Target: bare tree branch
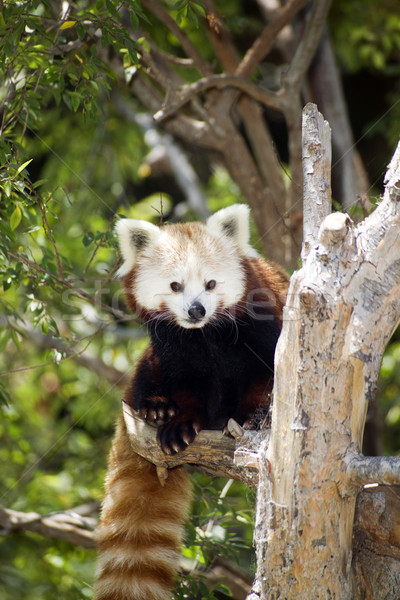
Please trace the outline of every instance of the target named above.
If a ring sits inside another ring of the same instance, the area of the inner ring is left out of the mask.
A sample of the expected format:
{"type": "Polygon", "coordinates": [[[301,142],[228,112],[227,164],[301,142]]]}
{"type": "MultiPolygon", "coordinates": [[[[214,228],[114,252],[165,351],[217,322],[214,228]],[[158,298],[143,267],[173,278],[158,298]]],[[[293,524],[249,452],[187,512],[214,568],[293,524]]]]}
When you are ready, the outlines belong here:
{"type": "Polygon", "coordinates": [[[235,452],[235,440],[220,431],[201,431],[192,444],[182,452],[172,455],[164,454],[157,439],[157,429],[146,424],[124,401],[122,406],[125,422],[133,451],[142,456],[157,466],[160,482],[164,481],[168,475],[168,469],[185,464],[192,464],[210,474],[217,476],[224,476],[242,481],[250,487],[255,487],[257,480],[257,471],[249,468],[245,463],[243,456],[247,452],[249,456],[253,456],[255,447],[259,444],[260,438],[267,436],[267,431],[261,432],[245,432],[233,421],[228,425],[229,431],[241,437],[240,445],[241,445],[239,461],[240,464],[236,465],[234,460],[235,452]]]}
{"type": "Polygon", "coordinates": [[[208,33],[214,49],[223,69],[229,73],[233,73],[235,70],[238,63],[238,54],[230,35],[223,21],[217,13],[217,11],[212,0],[205,0],[205,5],[207,14],[208,26],[208,33]]]}
{"type": "MultiPolygon", "coordinates": [[[[287,63],[289,63],[294,53],[295,47],[295,30],[294,23],[298,20],[294,18],[292,23],[288,23],[282,28],[280,30],[274,42],[274,46],[278,49],[283,60],[287,63]]],[[[285,5],[284,0],[257,0],[257,4],[258,4],[265,21],[269,23],[276,19],[282,9],[282,5],[285,5]]]]}
{"type": "MultiPolygon", "coordinates": [[[[176,115],[174,114],[164,126],[166,130],[186,141],[206,148],[213,148],[217,151],[223,142],[222,138],[216,134],[216,127],[211,128],[207,122],[196,120],[185,115],[176,115]]],[[[142,103],[145,106],[154,114],[158,112],[163,103],[163,99],[158,90],[143,76],[139,74],[133,78],[131,86],[132,90],[142,103]]]]}
{"type": "Polygon", "coordinates": [[[270,213],[276,215],[277,221],[277,226],[284,231],[285,226],[285,222],[282,216],[282,206],[286,205],[285,198],[291,193],[286,187],[282,174],[283,170],[274,144],[263,113],[263,109],[260,104],[243,94],[238,103],[238,111],[243,122],[260,174],[265,185],[266,204],[270,206],[270,213]]]}
{"type": "Polygon", "coordinates": [[[169,117],[175,113],[199,93],[206,91],[212,88],[223,89],[228,87],[232,87],[245,93],[252,98],[264,105],[278,110],[282,110],[286,107],[286,103],[281,93],[272,92],[257,85],[241,77],[234,75],[222,74],[220,75],[213,75],[199,80],[191,84],[183,86],[177,93],[174,99],[157,112],[154,116],[155,120],[159,122],[169,117]]]}
{"type": "Polygon", "coordinates": [[[304,237],[302,255],[304,261],[311,247],[317,242],[319,229],[324,219],[331,211],[331,188],[330,184],[331,164],[331,132],[328,122],[324,120],[314,104],[307,104],[303,111],[303,134],[304,138],[302,155],[303,171],[303,233],[304,237]]]}
{"type": "Polygon", "coordinates": [[[400,485],[400,457],[366,457],[354,451],[350,451],[344,459],[344,463],[346,470],[346,475],[350,483],[354,485],[376,484],[387,485],[400,485]]]}
{"type": "Polygon", "coordinates": [[[92,549],[96,548],[96,543],[94,535],[94,531],[97,525],[97,519],[86,517],[72,511],[51,513],[47,515],[41,515],[35,512],[26,513],[5,508],[0,506],[0,535],[6,535],[13,531],[18,531],[23,530],[38,533],[45,537],[63,540],[79,546],[92,549]]]}
{"type": "Polygon", "coordinates": [[[291,0],[283,5],[279,11],[276,11],[276,15],[272,21],[266,26],[262,34],[257,38],[253,44],[248,50],[235,72],[236,75],[245,76],[250,75],[256,67],[268,54],[278,34],[284,26],[291,22],[295,15],[311,1],[309,0],[291,0]]]}
{"type": "Polygon", "coordinates": [[[307,23],[305,31],[298,46],[294,57],[284,78],[284,89],[287,89],[288,94],[299,93],[304,82],[304,78],[313,58],[321,38],[322,32],[325,25],[331,2],[331,0],[315,0],[313,6],[310,17],[307,23]]]}

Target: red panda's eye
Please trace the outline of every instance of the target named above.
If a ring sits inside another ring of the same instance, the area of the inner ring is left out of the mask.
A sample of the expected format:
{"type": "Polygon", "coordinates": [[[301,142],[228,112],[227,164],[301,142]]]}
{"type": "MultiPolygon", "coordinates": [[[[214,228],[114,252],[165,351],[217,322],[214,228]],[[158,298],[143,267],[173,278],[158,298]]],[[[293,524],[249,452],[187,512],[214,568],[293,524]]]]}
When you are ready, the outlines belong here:
{"type": "Polygon", "coordinates": [[[213,290],[216,286],[216,282],[215,280],[211,280],[206,283],[206,290],[213,290]]]}
{"type": "Polygon", "coordinates": [[[178,292],[182,291],[183,287],[183,285],[177,282],[172,282],[170,285],[170,286],[173,292],[178,292]]]}

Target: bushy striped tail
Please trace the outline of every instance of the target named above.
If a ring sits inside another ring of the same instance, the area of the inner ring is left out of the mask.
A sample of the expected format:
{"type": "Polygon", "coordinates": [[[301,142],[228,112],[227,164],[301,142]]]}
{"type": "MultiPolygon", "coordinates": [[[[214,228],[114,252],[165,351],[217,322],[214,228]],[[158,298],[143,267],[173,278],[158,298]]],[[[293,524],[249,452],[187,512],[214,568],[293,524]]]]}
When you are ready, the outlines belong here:
{"type": "Polygon", "coordinates": [[[110,455],[100,526],[98,531],[99,557],[94,600],[169,600],[179,564],[179,551],[182,541],[185,520],[188,514],[191,492],[187,474],[182,467],[170,471],[164,486],[159,483],[155,466],[133,452],[128,437],[125,424],[122,418],[119,422],[110,455]]]}

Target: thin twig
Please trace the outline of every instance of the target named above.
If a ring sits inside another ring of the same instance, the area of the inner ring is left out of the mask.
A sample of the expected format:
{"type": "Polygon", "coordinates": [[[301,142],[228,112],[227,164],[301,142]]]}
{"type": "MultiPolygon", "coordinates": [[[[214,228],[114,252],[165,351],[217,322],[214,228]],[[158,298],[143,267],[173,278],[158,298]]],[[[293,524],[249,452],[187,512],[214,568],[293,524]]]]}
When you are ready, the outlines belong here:
{"type": "Polygon", "coordinates": [[[201,79],[194,83],[189,85],[183,86],[173,101],[165,106],[154,115],[154,119],[159,122],[172,115],[199,93],[214,88],[222,89],[228,87],[232,87],[240,90],[264,105],[281,110],[286,106],[286,102],[282,94],[273,92],[262,88],[255,84],[241,77],[234,75],[220,74],[222,75],[214,75],[201,79]]]}
{"type": "Polygon", "coordinates": [[[102,244],[102,240],[101,239],[95,244],[95,248],[87,264],[86,265],[84,270],[82,274],[82,279],[85,280],[86,276],[91,264],[93,261],[98,251],[102,244]]]}
{"type": "Polygon", "coordinates": [[[249,76],[257,66],[268,54],[278,34],[284,26],[291,22],[295,15],[311,1],[309,0],[291,0],[286,4],[277,12],[276,16],[265,28],[261,34],[254,42],[245,55],[235,72],[236,75],[245,76],[249,76]]]}
{"type": "Polygon", "coordinates": [[[83,290],[74,286],[74,285],[64,278],[57,275],[35,263],[23,255],[10,252],[7,255],[18,262],[21,262],[31,269],[38,272],[45,274],[63,287],[71,290],[73,296],[87,300],[89,303],[99,307],[115,316],[125,320],[127,319],[127,314],[123,311],[98,301],[83,290]]]}
{"type": "Polygon", "coordinates": [[[217,11],[212,0],[205,0],[205,6],[207,13],[207,17],[209,26],[208,30],[210,39],[213,45],[216,54],[224,70],[228,73],[233,74],[239,62],[237,51],[233,43],[230,35],[221,18],[217,15],[217,11]],[[211,24],[217,22],[217,27],[211,24]]]}
{"type": "Polygon", "coordinates": [[[195,67],[194,59],[190,58],[184,58],[172,55],[168,53],[163,51],[159,48],[154,45],[149,39],[148,42],[150,45],[152,53],[153,53],[160,57],[165,61],[176,65],[188,67],[195,67]]]}
{"type": "Polygon", "coordinates": [[[142,5],[144,6],[157,17],[166,28],[177,38],[181,45],[187,56],[193,60],[194,66],[196,66],[203,75],[206,75],[212,73],[211,67],[203,59],[193,44],[171,16],[167,13],[160,3],[153,0],[142,0],[142,5]]]}
{"type": "Polygon", "coordinates": [[[108,273],[107,276],[102,279],[101,282],[100,286],[96,291],[94,295],[94,301],[96,305],[98,303],[97,299],[99,295],[103,290],[107,284],[111,281],[121,265],[122,261],[122,257],[119,257],[119,258],[115,264],[112,268],[108,273]]]}
{"type": "Polygon", "coordinates": [[[40,334],[36,332],[30,334],[28,328],[8,322],[9,327],[22,335],[26,334],[31,338],[41,336],[39,343],[44,347],[51,348],[60,353],[67,353],[67,356],[63,356],[59,359],[54,359],[46,362],[24,367],[17,368],[0,374],[0,378],[9,376],[18,373],[37,369],[54,364],[58,364],[67,360],[72,359],[88,368],[100,374],[110,382],[117,385],[126,386],[129,381],[129,376],[113,367],[107,365],[97,357],[91,356],[83,356],[89,346],[93,341],[105,327],[105,324],[98,327],[94,333],[90,336],[88,341],[82,350],[76,351],[60,340],[56,340],[40,334]],[[47,339],[53,340],[51,344],[43,342],[47,339]]]}
{"type": "MultiPolygon", "coordinates": [[[[165,124],[165,129],[190,143],[204,147],[218,150],[224,142],[215,133],[214,129],[207,122],[196,120],[181,114],[175,115],[165,124]]],[[[131,84],[131,88],[134,94],[147,109],[154,113],[159,112],[160,107],[163,103],[163,99],[157,87],[151,84],[149,80],[142,73],[138,73],[133,79],[131,84]]]]}
{"type": "MultiPolygon", "coordinates": [[[[46,236],[53,248],[56,259],[58,273],[60,278],[64,279],[63,271],[58,251],[52,230],[48,222],[46,213],[45,206],[42,202],[38,194],[32,188],[31,192],[33,192],[36,198],[37,202],[41,211],[42,215],[43,228],[46,236]]],[[[52,198],[54,191],[47,201],[46,205],[52,198]]]]}

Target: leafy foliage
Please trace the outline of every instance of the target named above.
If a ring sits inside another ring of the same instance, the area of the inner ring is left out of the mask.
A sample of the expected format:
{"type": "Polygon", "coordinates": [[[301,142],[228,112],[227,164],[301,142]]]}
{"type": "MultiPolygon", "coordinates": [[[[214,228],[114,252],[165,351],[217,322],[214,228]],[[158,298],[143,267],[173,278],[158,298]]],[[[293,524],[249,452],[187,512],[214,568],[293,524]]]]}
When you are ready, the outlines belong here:
{"type": "Polygon", "coordinates": [[[357,70],[363,68],[381,70],[396,62],[396,56],[400,50],[400,16],[394,0],[384,0],[378,4],[373,0],[355,0],[351,3],[341,0],[334,5],[331,17],[332,24],[338,25],[333,29],[337,52],[346,67],[352,70],[357,70]]]}
{"type": "MultiPolygon", "coordinates": [[[[329,20],[336,53],[344,73],[349,74],[371,75],[376,76],[376,83],[371,85],[365,90],[368,96],[362,111],[376,104],[374,97],[377,92],[384,101],[380,107],[380,113],[373,112],[368,121],[364,122],[361,134],[362,138],[374,139],[377,146],[376,136],[384,138],[392,150],[397,145],[400,119],[399,85],[400,65],[399,61],[400,45],[400,14],[395,0],[384,0],[378,3],[373,0],[355,0],[350,3],[343,0],[333,3],[329,20]]],[[[354,110],[361,110],[358,105],[354,110]]]]}

